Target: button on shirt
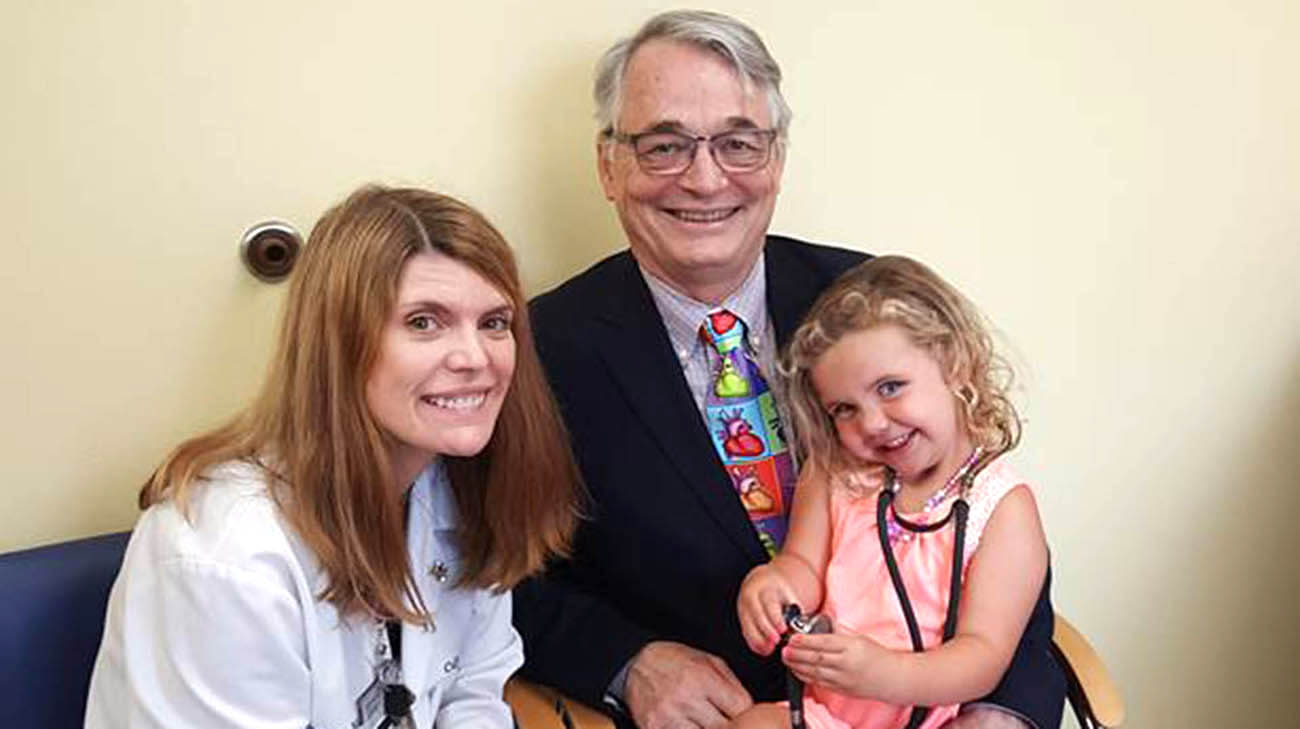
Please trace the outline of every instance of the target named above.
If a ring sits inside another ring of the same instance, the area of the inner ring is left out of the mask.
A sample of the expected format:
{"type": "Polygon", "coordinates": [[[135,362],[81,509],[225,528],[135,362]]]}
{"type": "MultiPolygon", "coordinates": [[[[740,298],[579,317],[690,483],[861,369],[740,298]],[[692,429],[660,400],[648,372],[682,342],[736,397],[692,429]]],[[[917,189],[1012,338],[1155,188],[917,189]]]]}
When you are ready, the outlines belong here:
{"type": "MultiPolygon", "coordinates": [[[[767,312],[765,267],[764,256],[760,255],[741,285],[720,304],[714,305],[696,300],[676,290],[644,269],[640,269],[664,324],[701,417],[710,428],[705,412],[705,394],[712,381],[719,359],[717,352],[699,337],[699,330],[709,312],[717,308],[725,308],[738,316],[747,326],[748,348],[757,361],[764,378],[770,386],[775,384],[777,349],[774,327],[767,312]]],[[[778,401],[778,408],[785,419],[785,408],[778,401]]]]}

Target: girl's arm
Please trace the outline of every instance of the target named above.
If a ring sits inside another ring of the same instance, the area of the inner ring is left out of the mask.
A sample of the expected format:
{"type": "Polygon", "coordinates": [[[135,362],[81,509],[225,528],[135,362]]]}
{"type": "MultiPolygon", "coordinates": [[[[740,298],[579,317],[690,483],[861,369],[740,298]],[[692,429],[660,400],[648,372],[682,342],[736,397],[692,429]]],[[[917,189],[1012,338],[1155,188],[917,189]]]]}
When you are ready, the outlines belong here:
{"type": "Polygon", "coordinates": [[[806,614],[815,611],[822,602],[822,579],[829,556],[830,521],[829,510],[829,481],[811,464],[803,469],[797,484],[789,519],[789,526],[785,542],[780,551],[769,563],[752,569],[741,587],[738,603],[742,632],[752,650],[763,655],[771,653],[785,627],[782,608],[789,603],[797,604],[806,614]]]}
{"type": "Polygon", "coordinates": [[[950,642],[919,653],[888,650],[866,637],[842,634],[793,636],[783,658],[800,679],[824,685],[838,691],[897,704],[939,705],[960,703],[988,695],[1005,672],[1037,598],[1047,568],[1047,548],[1035,501],[1028,487],[1021,485],[1009,492],[997,505],[982,535],[978,553],[973,557],[964,587],[957,633],[950,642]]]}

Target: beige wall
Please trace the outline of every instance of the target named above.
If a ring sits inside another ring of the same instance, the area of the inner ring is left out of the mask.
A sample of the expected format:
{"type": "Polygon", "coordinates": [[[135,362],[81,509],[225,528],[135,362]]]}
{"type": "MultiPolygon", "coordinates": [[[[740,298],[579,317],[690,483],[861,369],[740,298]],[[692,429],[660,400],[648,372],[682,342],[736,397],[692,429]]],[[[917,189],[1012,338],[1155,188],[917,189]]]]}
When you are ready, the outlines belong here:
{"type": "MultiPolygon", "coordinates": [[[[774,229],[874,251],[911,252],[945,271],[997,320],[1020,364],[1028,433],[1018,460],[1037,477],[1053,550],[1057,605],[1090,634],[1127,691],[1133,726],[1287,725],[1300,648],[1292,607],[1300,596],[1297,475],[1300,459],[1300,19],[1292,0],[923,2],[836,0],[822,3],[721,3],[759,27],[784,66],[797,122],[774,229]]],[[[264,217],[283,217],[306,229],[324,206],[368,179],[437,186],[484,208],[518,249],[531,291],[539,291],[622,244],[593,177],[588,75],[598,51],[655,7],[581,0],[535,3],[335,2],[7,2],[0,6],[0,149],[2,401],[0,549],[129,527],[136,487],[175,440],[230,415],[258,382],[281,290],[253,282],[235,258],[241,230],[264,217]]]]}

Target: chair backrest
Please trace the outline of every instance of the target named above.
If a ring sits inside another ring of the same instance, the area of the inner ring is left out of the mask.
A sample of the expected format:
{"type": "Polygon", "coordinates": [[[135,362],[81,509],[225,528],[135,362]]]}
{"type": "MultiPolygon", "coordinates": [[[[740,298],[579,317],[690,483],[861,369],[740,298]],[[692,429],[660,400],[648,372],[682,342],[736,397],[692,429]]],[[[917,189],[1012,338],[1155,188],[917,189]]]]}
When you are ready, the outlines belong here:
{"type": "Polygon", "coordinates": [[[121,532],[0,555],[0,706],[4,706],[5,724],[33,729],[78,729],[82,727],[91,671],[100,642],[109,592],[121,564],[130,532],[121,532]]]}
{"type": "Polygon", "coordinates": [[[1125,718],[1125,705],[1117,684],[1096,652],[1084,636],[1062,614],[1056,613],[1052,650],[1065,671],[1067,680],[1067,698],[1081,729],[1114,729],[1121,726],[1125,718]]]}

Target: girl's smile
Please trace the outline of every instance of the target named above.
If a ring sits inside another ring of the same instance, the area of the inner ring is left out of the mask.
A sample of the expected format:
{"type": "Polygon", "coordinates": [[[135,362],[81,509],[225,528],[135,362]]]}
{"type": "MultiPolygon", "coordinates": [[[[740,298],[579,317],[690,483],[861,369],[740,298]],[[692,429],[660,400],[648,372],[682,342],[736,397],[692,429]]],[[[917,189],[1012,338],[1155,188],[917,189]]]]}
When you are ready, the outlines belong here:
{"type": "Polygon", "coordinates": [[[840,445],[861,462],[885,464],[896,472],[909,495],[904,503],[912,503],[912,494],[925,498],[957,470],[973,446],[960,416],[957,401],[936,360],[929,352],[915,345],[900,326],[883,325],[847,334],[826,351],[811,369],[812,382],[825,409],[835,425],[840,445]]]}

